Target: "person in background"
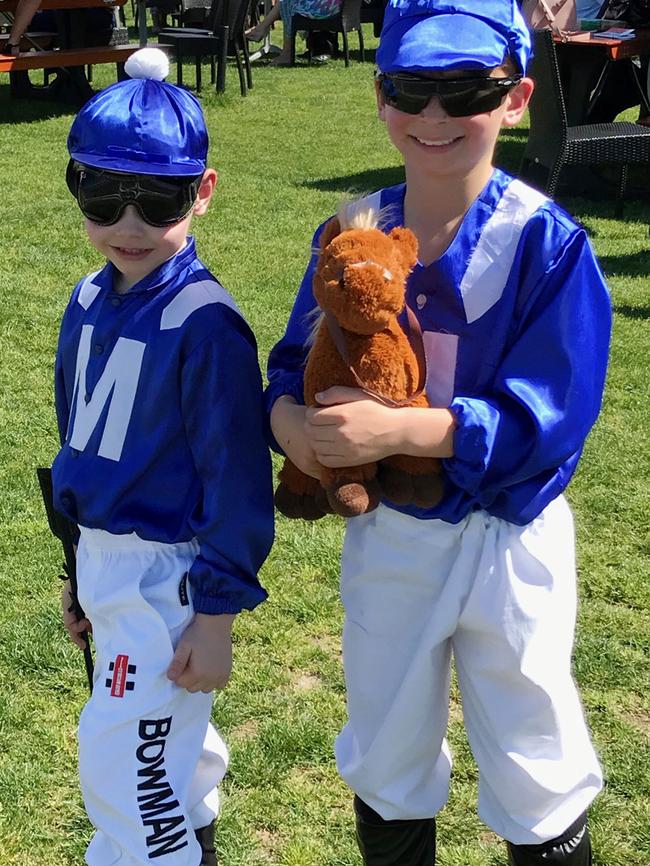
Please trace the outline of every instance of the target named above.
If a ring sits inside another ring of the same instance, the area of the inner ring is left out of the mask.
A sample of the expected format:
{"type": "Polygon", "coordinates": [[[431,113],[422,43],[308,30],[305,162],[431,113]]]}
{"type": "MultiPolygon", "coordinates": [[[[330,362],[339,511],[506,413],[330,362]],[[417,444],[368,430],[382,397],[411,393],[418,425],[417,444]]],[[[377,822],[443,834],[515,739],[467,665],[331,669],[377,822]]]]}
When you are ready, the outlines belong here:
{"type": "Polygon", "coordinates": [[[246,31],[245,36],[249,41],[263,41],[273,24],[281,18],[283,23],[283,44],[281,53],[270,63],[273,65],[286,65],[290,64],[291,28],[291,22],[292,16],[298,14],[314,19],[327,18],[337,13],[341,6],[342,0],[278,0],[261,22],[246,31]]]}
{"type": "Polygon", "coordinates": [[[603,4],[602,0],[576,0],[576,10],[578,19],[587,19],[591,20],[599,18],[600,12],[604,4],[603,4]]]}
{"type": "MultiPolygon", "coordinates": [[[[646,54],[639,57],[637,69],[633,67],[634,60],[619,61],[608,68],[608,75],[599,94],[592,105],[587,120],[591,123],[611,122],[625,109],[639,105],[639,115],[636,122],[641,125],[650,126],[650,83],[649,79],[650,55],[646,54]]],[[[599,19],[606,14],[609,0],[603,3],[599,0],[576,0],[577,15],[579,20],[599,19]]],[[[616,25],[617,21],[612,21],[612,26],[616,25]]],[[[598,83],[595,79],[594,86],[598,83]]]]}
{"type": "Polygon", "coordinates": [[[41,0],[19,0],[14,15],[14,19],[7,43],[5,44],[6,52],[14,57],[20,55],[20,41],[32,21],[40,5],[41,0]]]}

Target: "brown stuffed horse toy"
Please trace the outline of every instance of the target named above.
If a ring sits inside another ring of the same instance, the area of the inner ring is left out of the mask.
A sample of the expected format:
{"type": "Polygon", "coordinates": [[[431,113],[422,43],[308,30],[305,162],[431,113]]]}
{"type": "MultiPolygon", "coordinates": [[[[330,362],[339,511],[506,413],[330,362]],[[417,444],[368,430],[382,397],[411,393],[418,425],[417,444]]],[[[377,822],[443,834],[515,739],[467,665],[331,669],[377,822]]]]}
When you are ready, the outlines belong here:
{"type": "MultiPolygon", "coordinates": [[[[306,406],[316,406],[315,394],[336,385],[359,388],[388,406],[429,407],[424,390],[426,370],[423,350],[420,359],[396,317],[404,310],[407,278],[417,260],[417,240],[408,228],[395,228],[387,234],[376,228],[377,217],[374,212],[359,214],[351,220],[352,228],[341,231],[342,210],[325,227],[321,235],[319,256],[313,280],[313,291],[322,313],[308,357],[304,378],[304,400],[306,406]]],[[[281,470],[275,500],[278,510],[289,517],[313,520],[332,512],[347,517],[359,515],[375,509],[383,496],[396,504],[430,507],[438,503],[442,494],[441,463],[437,459],[395,455],[376,463],[344,468],[321,467],[320,482],[304,474],[287,458],[281,470]]],[[[419,327],[411,313],[410,319],[417,331],[421,346],[419,327]]]]}

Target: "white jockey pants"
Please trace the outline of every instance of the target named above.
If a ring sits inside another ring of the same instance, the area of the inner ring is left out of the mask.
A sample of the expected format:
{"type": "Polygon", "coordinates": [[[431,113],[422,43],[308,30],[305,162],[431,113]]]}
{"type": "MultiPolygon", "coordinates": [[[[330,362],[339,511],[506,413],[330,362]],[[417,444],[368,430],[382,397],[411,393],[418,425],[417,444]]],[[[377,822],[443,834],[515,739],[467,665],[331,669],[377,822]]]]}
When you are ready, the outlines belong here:
{"type": "Polygon", "coordinates": [[[530,524],[521,528],[477,510],[454,526],[438,520],[418,520],[382,506],[374,512],[348,521],[342,564],[342,598],[345,610],[343,649],[349,720],[336,741],[337,766],[344,781],[386,820],[433,817],[447,801],[452,758],[444,737],[448,721],[450,658],[454,655],[468,738],[479,769],[479,816],[495,833],[515,844],[538,844],[559,836],[588,806],[602,786],[601,770],[590,740],[570,667],[576,612],[576,585],[572,514],[561,496],[530,524]]]}
{"type": "Polygon", "coordinates": [[[79,774],[87,813],[96,830],[85,855],[88,866],[198,866],[202,854],[193,830],[208,825],[218,812],[218,785],[227,770],[227,748],[210,722],[212,695],[200,693],[192,694],[170,682],[165,675],[178,640],[194,614],[186,575],[196,555],[198,546],[193,542],[171,545],[144,541],[134,534],[116,536],[107,532],[82,528],[77,557],[79,600],[93,626],[95,669],[93,694],[82,713],[79,724],[79,774]]]}

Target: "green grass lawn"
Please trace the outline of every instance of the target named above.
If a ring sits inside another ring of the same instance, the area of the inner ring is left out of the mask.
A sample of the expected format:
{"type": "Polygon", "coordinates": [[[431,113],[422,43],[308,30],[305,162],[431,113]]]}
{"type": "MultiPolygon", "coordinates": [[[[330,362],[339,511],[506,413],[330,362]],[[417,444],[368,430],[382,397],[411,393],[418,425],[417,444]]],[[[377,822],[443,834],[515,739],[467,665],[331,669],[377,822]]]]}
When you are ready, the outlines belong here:
{"type": "MultiPolygon", "coordinates": [[[[75,725],[86,694],[81,655],[64,636],[58,604],[60,554],[46,527],[33,469],[51,461],[57,447],[51,390],[52,367],[58,322],[75,281],[102,263],[85,240],[80,216],[65,187],[66,137],[74,113],[64,106],[10,102],[7,77],[0,77],[0,181],[2,240],[0,244],[0,591],[0,866],[78,866],[91,831],[81,807],[75,772],[75,725]]],[[[605,407],[568,495],[577,516],[581,597],[574,667],[608,783],[591,811],[597,866],[649,866],[650,857],[650,662],[648,360],[650,337],[648,203],[629,202],[623,220],[614,220],[612,203],[562,200],[589,231],[608,277],[615,309],[615,326],[605,407]]],[[[352,866],[360,863],[353,836],[350,793],[337,778],[332,757],[333,739],[345,716],[339,637],[341,618],[337,581],[342,522],[331,518],[311,526],[279,519],[276,544],[262,574],[271,600],[236,624],[236,667],[230,687],[215,699],[214,717],[233,749],[218,837],[223,866],[352,866]]],[[[219,97],[206,86],[203,101],[211,136],[211,161],[220,172],[220,184],[209,214],[194,224],[202,257],[234,295],[258,336],[261,363],[281,332],[309,254],[312,232],[348,191],[372,189],[401,179],[399,161],[374,113],[371,64],[353,61],[347,70],[341,60],[323,67],[285,69],[255,68],[255,86],[246,100],[239,97],[236,73],[229,69],[227,96],[219,97]]],[[[456,760],[450,802],[439,817],[439,863],[445,866],[496,866],[506,862],[505,846],[478,821],[475,812],[477,773],[463,731],[461,709],[455,689],[449,734],[456,760]]],[[[505,134],[496,162],[516,171],[525,138],[525,127],[505,134]]],[[[96,85],[110,82],[112,70],[95,69],[96,85]]]]}

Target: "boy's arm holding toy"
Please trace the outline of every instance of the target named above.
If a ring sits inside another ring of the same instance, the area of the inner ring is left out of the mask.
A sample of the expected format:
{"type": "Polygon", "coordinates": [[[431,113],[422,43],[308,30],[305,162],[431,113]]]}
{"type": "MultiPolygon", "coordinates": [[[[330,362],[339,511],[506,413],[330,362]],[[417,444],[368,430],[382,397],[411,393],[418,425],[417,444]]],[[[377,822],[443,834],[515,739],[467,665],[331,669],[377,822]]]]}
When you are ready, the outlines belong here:
{"type": "Polygon", "coordinates": [[[450,457],[453,453],[454,416],[448,409],[428,408],[393,408],[384,406],[358,389],[334,387],[318,395],[318,402],[325,408],[307,409],[305,429],[308,441],[320,463],[326,466],[350,466],[381,459],[394,454],[422,457],[450,457]]]}
{"type": "Polygon", "coordinates": [[[307,409],[303,404],[297,402],[293,396],[286,394],[280,396],[274,403],[271,411],[270,422],[272,432],[277,444],[282,452],[287,455],[300,470],[311,477],[318,478],[320,474],[319,465],[315,452],[307,437],[306,429],[307,409]]]}
{"type": "Polygon", "coordinates": [[[337,467],[354,466],[382,459],[393,454],[443,458],[453,456],[454,415],[448,409],[388,408],[358,389],[334,387],[317,396],[322,408],[310,408],[297,404],[292,396],[284,395],[275,402],[271,414],[271,427],[277,443],[297,467],[313,477],[318,477],[318,465],[337,467]]]}
{"type": "Polygon", "coordinates": [[[271,404],[271,428],[277,441],[297,465],[309,466],[311,457],[329,467],[350,466],[398,453],[443,457],[448,475],[456,485],[488,503],[503,489],[544,472],[551,472],[579,452],[599,410],[606,365],[610,320],[608,292],[583,230],[558,225],[541,211],[529,236],[529,276],[510,350],[495,373],[489,392],[467,395],[457,394],[448,409],[396,409],[384,407],[355,389],[331,389],[320,397],[326,408],[309,409],[291,404],[296,401],[294,377],[303,369],[296,350],[307,333],[303,315],[314,303],[310,287],[314,260],[310,263],[284,338],[271,354],[267,399],[271,404]],[[292,383],[281,400],[283,381],[292,383]]]}

